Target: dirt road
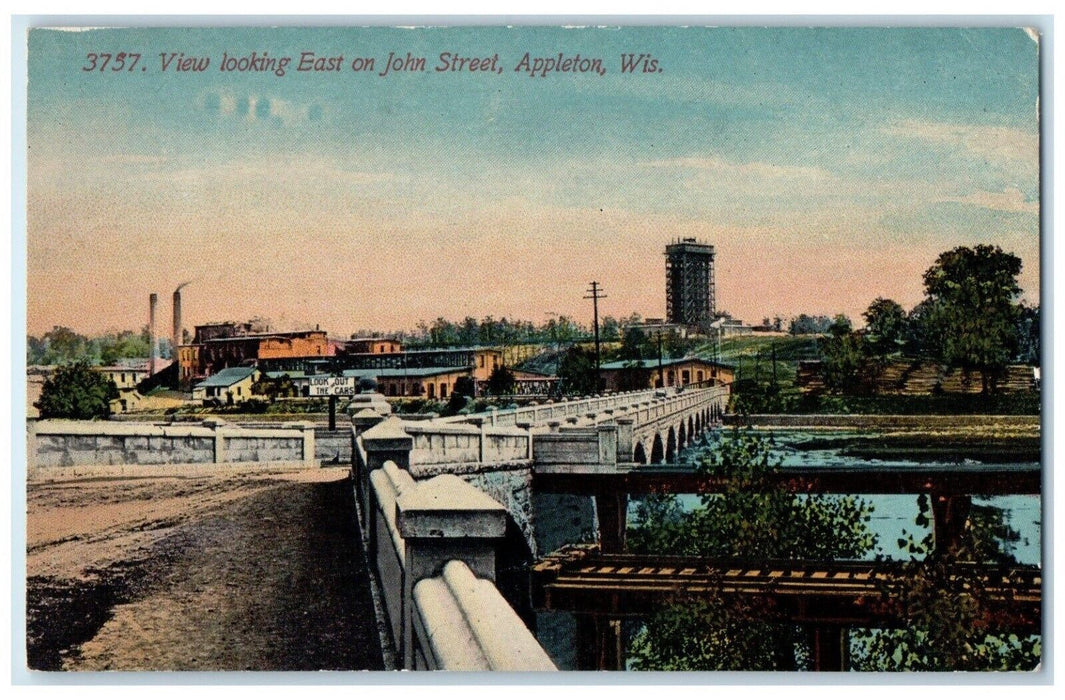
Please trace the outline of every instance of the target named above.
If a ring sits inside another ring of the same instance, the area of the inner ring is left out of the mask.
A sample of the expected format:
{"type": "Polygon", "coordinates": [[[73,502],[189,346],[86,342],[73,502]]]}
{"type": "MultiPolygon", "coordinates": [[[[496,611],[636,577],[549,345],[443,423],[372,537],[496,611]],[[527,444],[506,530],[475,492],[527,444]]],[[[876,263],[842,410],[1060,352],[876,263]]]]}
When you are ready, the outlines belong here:
{"type": "Polygon", "coordinates": [[[29,482],[27,489],[27,640],[29,667],[35,670],[353,670],[382,668],[380,648],[346,469],[260,470],[234,469],[198,476],[130,476],[29,482]]]}

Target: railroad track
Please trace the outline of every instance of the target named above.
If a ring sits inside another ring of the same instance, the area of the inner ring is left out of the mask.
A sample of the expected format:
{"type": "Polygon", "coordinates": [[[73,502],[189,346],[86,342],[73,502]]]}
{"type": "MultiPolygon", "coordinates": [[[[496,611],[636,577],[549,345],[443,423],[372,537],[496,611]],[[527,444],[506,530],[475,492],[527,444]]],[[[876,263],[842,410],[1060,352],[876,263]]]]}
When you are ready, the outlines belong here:
{"type": "MultiPolygon", "coordinates": [[[[601,554],[594,546],[567,547],[533,566],[534,601],[537,608],[617,617],[646,614],[663,605],[713,597],[744,601],[745,607],[767,617],[802,623],[890,626],[905,625],[910,616],[892,590],[913,574],[902,562],[741,561],[624,554],[601,554]]],[[[1038,567],[959,564],[952,567],[948,583],[979,590],[993,620],[1016,630],[1040,631],[1042,572],[1038,567]]]]}

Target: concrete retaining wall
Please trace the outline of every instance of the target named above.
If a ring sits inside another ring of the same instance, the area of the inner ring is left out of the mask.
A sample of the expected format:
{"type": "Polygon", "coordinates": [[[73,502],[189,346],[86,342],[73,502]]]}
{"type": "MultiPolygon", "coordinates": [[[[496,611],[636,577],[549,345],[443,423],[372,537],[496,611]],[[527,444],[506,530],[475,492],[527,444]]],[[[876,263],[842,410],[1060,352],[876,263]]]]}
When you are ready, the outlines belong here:
{"type": "Polygon", "coordinates": [[[138,465],[257,462],[312,462],[314,455],[314,432],[309,425],[299,424],[259,429],[237,428],[211,421],[200,424],[165,424],[88,421],[43,420],[28,422],[28,441],[29,469],[100,465],[138,465]]]}
{"type": "Polygon", "coordinates": [[[350,464],[353,457],[352,451],[353,435],[350,426],[340,430],[330,431],[319,427],[315,427],[315,459],[327,463],[350,464]]]}
{"type": "Polygon", "coordinates": [[[929,428],[974,427],[997,425],[1020,426],[1040,426],[1040,416],[1030,415],[980,415],[976,414],[956,415],[873,415],[757,414],[746,416],[730,414],[723,417],[726,425],[750,425],[759,427],[891,428],[929,428]]]}

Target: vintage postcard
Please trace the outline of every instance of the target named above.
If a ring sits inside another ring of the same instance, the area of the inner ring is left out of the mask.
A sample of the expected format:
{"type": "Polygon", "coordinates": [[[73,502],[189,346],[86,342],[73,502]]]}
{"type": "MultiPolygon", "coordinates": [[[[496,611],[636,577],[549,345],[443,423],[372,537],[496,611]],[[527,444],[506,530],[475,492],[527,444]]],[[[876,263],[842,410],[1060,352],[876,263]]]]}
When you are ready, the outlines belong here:
{"type": "Polygon", "coordinates": [[[1044,666],[1041,328],[1040,28],[1032,26],[821,26],[359,26],[35,27],[27,31],[26,168],[26,413],[25,665],[32,673],[102,671],[528,671],[680,671],[837,672],[1026,671],[1013,682],[1036,683],[1044,666]]]}

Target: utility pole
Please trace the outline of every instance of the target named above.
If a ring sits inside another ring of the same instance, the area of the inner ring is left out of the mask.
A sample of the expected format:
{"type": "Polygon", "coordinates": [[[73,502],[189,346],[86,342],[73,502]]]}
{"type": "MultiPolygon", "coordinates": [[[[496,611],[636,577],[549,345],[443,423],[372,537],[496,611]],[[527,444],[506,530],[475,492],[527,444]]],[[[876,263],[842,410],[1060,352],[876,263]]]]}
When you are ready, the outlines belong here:
{"type": "Polygon", "coordinates": [[[600,343],[598,317],[598,303],[599,299],[607,298],[605,294],[602,294],[602,290],[596,281],[592,281],[590,289],[585,291],[591,296],[582,297],[585,299],[593,299],[593,305],[594,333],[596,361],[596,392],[598,393],[601,387],[600,364],[600,343]]]}
{"type": "Polygon", "coordinates": [[[657,330],[657,337],[658,363],[659,385],[660,388],[665,388],[663,365],[662,348],[662,334],[661,330],[657,330]]]}
{"type": "Polygon", "coordinates": [[[778,383],[777,369],[776,348],[776,344],[772,342],[771,346],[772,368],[773,385],[776,387],[778,383]]]}

